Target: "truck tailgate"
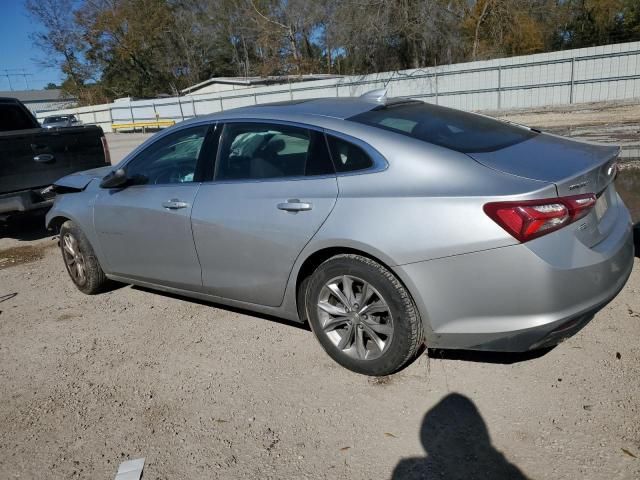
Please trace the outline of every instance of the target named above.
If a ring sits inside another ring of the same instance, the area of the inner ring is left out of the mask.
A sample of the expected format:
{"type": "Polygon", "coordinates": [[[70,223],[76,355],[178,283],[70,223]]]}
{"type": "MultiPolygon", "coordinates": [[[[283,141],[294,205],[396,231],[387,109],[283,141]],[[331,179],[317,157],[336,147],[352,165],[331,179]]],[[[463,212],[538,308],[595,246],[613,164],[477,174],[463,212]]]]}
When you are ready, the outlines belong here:
{"type": "Polygon", "coordinates": [[[75,172],[105,165],[105,157],[102,144],[102,129],[94,126],[81,126],[77,127],[56,129],[32,129],[0,133],[0,193],[5,193],[35,188],[50,185],[57,179],[75,172]]]}

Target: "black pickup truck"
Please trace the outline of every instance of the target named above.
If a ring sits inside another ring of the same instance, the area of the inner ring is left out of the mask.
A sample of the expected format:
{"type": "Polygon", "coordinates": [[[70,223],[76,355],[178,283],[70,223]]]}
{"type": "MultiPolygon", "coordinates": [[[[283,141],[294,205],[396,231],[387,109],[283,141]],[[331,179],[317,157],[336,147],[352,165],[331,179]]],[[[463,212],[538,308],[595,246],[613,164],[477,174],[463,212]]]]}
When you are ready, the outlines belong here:
{"type": "Polygon", "coordinates": [[[85,170],[110,164],[109,150],[102,129],[97,126],[82,126],[46,129],[42,128],[29,110],[16,99],[0,97],[0,221],[16,214],[48,208],[53,202],[54,193],[50,186],[56,180],[77,171],[85,170]]]}

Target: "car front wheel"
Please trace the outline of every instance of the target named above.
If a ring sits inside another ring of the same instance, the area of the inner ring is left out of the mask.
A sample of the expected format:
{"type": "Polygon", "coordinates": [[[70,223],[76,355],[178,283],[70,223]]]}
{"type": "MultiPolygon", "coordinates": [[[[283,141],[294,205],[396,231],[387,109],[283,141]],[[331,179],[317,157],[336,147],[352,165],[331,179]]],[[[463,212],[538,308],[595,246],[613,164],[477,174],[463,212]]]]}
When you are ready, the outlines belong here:
{"type": "Polygon", "coordinates": [[[338,363],[354,372],[374,376],[388,375],[400,369],[416,355],[424,340],[422,324],[414,304],[408,292],[398,279],[386,268],[371,259],[358,255],[346,254],[333,257],[321,264],[312,275],[307,288],[306,303],[307,314],[313,331],[326,352],[338,363]]]}
{"type": "Polygon", "coordinates": [[[89,294],[94,294],[102,291],[107,287],[110,282],[105,275],[96,257],[92,247],[85,235],[73,221],[69,220],[62,224],[60,230],[59,239],[60,247],[67,272],[78,289],[84,293],[89,294]]]}

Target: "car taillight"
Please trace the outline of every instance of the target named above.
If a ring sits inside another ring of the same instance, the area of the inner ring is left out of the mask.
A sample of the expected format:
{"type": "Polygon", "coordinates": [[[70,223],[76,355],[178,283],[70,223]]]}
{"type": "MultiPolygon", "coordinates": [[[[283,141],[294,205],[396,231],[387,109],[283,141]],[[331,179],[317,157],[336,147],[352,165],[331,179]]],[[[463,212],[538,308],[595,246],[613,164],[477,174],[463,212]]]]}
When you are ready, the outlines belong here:
{"type": "Polygon", "coordinates": [[[487,215],[510,234],[522,243],[559,229],[587,215],[596,202],[596,196],[592,194],[579,195],[540,200],[505,202],[494,202],[484,205],[484,210],[487,215]]]}
{"type": "Polygon", "coordinates": [[[107,141],[105,136],[102,136],[101,139],[104,155],[105,159],[105,163],[110,165],[111,163],[110,153],[107,141]]]}

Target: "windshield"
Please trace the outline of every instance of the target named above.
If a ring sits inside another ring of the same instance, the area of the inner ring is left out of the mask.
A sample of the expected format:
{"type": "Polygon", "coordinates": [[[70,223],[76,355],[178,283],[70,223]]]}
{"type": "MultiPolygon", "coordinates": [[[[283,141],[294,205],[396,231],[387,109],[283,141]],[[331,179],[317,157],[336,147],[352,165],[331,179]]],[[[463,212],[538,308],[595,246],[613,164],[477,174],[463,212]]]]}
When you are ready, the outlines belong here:
{"type": "Polygon", "coordinates": [[[348,120],[365,124],[402,134],[419,140],[465,153],[494,151],[527,140],[537,134],[528,128],[506,123],[479,115],[421,102],[413,102],[387,106],[365,112],[349,118],[348,120]]]}

